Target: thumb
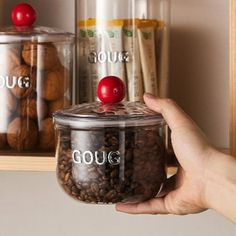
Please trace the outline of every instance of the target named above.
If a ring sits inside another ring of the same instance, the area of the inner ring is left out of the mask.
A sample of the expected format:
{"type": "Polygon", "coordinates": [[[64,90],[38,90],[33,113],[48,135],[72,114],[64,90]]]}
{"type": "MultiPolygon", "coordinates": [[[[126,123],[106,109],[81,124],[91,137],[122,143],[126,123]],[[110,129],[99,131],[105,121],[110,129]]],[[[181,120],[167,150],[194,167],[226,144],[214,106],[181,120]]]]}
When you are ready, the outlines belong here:
{"type": "Polygon", "coordinates": [[[154,96],[150,94],[145,94],[144,96],[144,100],[147,106],[151,109],[157,112],[162,114],[167,123],[172,131],[179,128],[184,126],[185,127],[187,126],[191,128],[192,127],[196,127],[196,125],[192,119],[172,100],[170,99],[161,99],[154,96]]]}

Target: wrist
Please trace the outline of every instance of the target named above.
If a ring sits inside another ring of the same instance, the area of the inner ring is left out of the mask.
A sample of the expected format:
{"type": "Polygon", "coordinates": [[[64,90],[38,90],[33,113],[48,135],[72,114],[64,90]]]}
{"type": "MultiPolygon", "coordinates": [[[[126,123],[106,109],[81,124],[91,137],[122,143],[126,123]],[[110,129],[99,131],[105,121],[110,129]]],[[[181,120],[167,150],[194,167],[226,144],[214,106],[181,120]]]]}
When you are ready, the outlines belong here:
{"type": "Polygon", "coordinates": [[[232,157],[222,153],[214,149],[213,149],[207,161],[206,169],[206,173],[205,178],[206,176],[205,193],[205,201],[207,208],[213,209],[219,212],[232,220],[232,219],[236,219],[236,204],[235,200],[236,192],[236,159],[232,157]]]}

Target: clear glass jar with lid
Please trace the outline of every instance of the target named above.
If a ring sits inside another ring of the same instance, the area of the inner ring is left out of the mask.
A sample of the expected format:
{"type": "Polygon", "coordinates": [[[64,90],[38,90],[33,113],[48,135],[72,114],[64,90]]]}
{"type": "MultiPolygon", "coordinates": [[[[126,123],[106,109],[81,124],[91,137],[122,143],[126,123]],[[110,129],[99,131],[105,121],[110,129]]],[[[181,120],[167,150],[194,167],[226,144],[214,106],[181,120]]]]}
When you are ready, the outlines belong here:
{"type": "Polygon", "coordinates": [[[42,27],[27,27],[10,27],[0,28],[0,105],[0,152],[4,154],[7,153],[46,153],[55,151],[55,143],[54,130],[52,118],[52,113],[71,104],[72,100],[73,67],[74,51],[74,35],[57,29],[42,27]]]}
{"type": "Polygon", "coordinates": [[[95,101],[95,103],[83,104],[59,111],[54,115],[55,125],[57,131],[58,137],[57,149],[56,153],[57,159],[57,174],[59,183],[65,192],[76,200],[87,203],[98,204],[109,204],[121,202],[128,203],[133,203],[145,201],[157,196],[160,191],[167,177],[166,170],[166,125],[161,115],[149,110],[146,106],[141,103],[133,102],[128,102],[113,104],[103,104],[95,101]]]}
{"type": "Polygon", "coordinates": [[[168,96],[168,89],[169,45],[169,26],[170,0],[77,0],[77,14],[78,40],[77,44],[78,54],[79,98],[80,103],[96,101],[96,88],[98,83],[103,77],[110,76],[116,76],[122,79],[126,83],[127,95],[126,100],[134,102],[143,101],[143,93],[146,92],[163,97],[168,96]]]}

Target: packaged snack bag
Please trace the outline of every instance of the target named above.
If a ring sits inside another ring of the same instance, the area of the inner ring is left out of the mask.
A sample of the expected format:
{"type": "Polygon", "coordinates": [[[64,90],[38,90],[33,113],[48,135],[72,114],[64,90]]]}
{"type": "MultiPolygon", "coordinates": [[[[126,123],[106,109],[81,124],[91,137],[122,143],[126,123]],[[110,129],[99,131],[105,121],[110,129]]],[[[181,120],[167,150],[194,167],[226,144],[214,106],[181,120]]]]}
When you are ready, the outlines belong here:
{"type": "Polygon", "coordinates": [[[89,40],[87,32],[87,26],[86,21],[81,21],[79,22],[78,35],[78,43],[77,41],[78,49],[77,47],[78,53],[78,60],[79,80],[79,91],[80,91],[79,98],[79,102],[82,103],[91,102],[92,100],[92,82],[89,73],[89,65],[88,61],[89,49],[89,40]]]}
{"type": "Polygon", "coordinates": [[[157,62],[158,66],[158,72],[159,90],[159,96],[165,98],[163,97],[168,97],[169,83],[169,71],[168,67],[169,57],[168,34],[168,30],[164,22],[159,21],[158,24],[158,26],[156,30],[156,41],[158,46],[157,49],[158,59],[159,57],[159,62],[157,62]]]}
{"type": "Polygon", "coordinates": [[[124,46],[124,50],[129,53],[128,54],[129,56],[129,60],[126,64],[127,77],[128,97],[129,101],[137,102],[142,101],[143,101],[143,81],[141,67],[140,55],[139,48],[138,35],[137,28],[138,24],[138,20],[125,20],[124,25],[123,32],[124,46]]]}
{"type": "Polygon", "coordinates": [[[144,88],[145,92],[153,94],[157,96],[158,95],[158,88],[157,69],[157,65],[156,67],[157,62],[156,58],[155,31],[157,25],[157,21],[151,20],[140,20],[139,24],[138,25],[138,34],[139,44],[140,54],[142,69],[144,85],[144,88]]]}
{"type": "Polygon", "coordinates": [[[89,19],[85,21],[85,26],[88,44],[86,44],[87,48],[86,52],[87,56],[86,56],[84,61],[86,64],[80,66],[84,68],[84,71],[86,67],[88,72],[89,77],[88,82],[82,82],[80,83],[85,85],[87,83],[88,87],[80,87],[80,91],[84,90],[91,91],[88,93],[91,101],[98,100],[97,97],[96,93],[97,89],[97,86],[100,80],[107,75],[107,63],[103,63],[103,53],[106,49],[105,42],[103,35],[103,29],[97,25],[97,21],[94,19],[89,19]]]}
{"type": "Polygon", "coordinates": [[[128,52],[124,50],[123,39],[123,32],[124,20],[116,19],[118,20],[113,20],[106,22],[106,27],[104,30],[104,37],[106,41],[106,57],[108,69],[108,75],[115,76],[119,77],[126,85],[126,89],[127,87],[126,71],[125,64],[130,60],[128,52]]]}

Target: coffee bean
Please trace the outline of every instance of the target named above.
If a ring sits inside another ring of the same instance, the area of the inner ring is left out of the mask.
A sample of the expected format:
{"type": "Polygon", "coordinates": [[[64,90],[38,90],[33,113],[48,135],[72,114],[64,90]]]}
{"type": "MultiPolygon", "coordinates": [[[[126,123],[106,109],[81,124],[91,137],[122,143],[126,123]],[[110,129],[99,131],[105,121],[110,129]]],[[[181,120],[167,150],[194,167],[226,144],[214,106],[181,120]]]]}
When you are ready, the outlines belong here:
{"type": "Polygon", "coordinates": [[[100,183],[99,184],[100,189],[104,189],[104,190],[108,189],[110,185],[108,181],[103,181],[100,183]]]}
{"type": "Polygon", "coordinates": [[[106,191],[104,189],[100,189],[99,194],[101,197],[104,197],[106,193],[106,191]]]}
{"type": "Polygon", "coordinates": [[[87,176],[91,179],[96,179],[98,176],[98,174],[94,172],[91,173],[87,176]]]}
{"type": "Polygon", "coordinates": [[[111,201],[115,198],[117,197],[117,192],[114,190],[110,190],[106,195],[105,197],[110,201],[111,201]]]}
{"type": "Polygon", "coordinates": [[[91,186],[91,190],[95,193],[99,192],[99,188],[98,184],[94,183],[92,183],[91,186]]]}
{"type": "Polygon", "coordinates": [[[120,135],[118,128],[106,128],[94,131],[73,131],[73,135],[67,132],[59,132],[62,137],[58,140],[61,140],[58,153],[58,168],[57,173],[60,184],[68,194],[80,201],[88,203],[102,203],[107,204],[121,202],[140,202],[145,201],[156,196],[166,178],[166,150],[164,141],[164,137],[160,136],[159,127],[133,127],[129,128],[121,128],[122,135],[120,135]],[[72,153],[71,147],[82,152],[89,151],[86,155],[86,162],[93,161],[89,164],[83,163],[79,164],[74,163],[72,153]],[[108,155],[113,152],[114,153],[120,152],[120,159],[111,159],[118,155],[108,155]],[[67,144],[63,145],[63,140],[67,140],[67,144]],[[95,162],[95,158],[99,158],[99,163],[95,162]]]}
{"type": "Polygon", "coordinates": [[[111,173],[110,176],[112,179],[117,177],[119,174],[119,170],[118,169],[114,169],[111,173]]]}
{"type": "Polygon", "coordinates": [[[126,161],[128,162],[132,161],[133,157],[133,150],[132,149],[128,149],[126,152],[126,161]]]}
{"type": "Polygon", "coordinates": [[[98,172],[99,176],[102,176],[104,172],[103,171],[99,166],[96,170],[98,172]]]}
{"type": "Polygon", "coordinates": [[[70,175],[70,173],[67,173],[65,176],[64,181],[67,182],[68,182],[70,175]]]}

